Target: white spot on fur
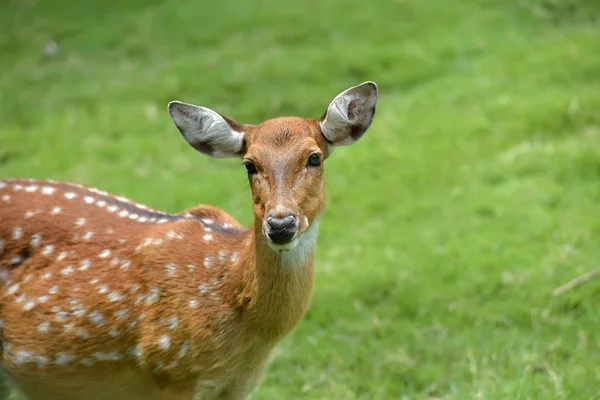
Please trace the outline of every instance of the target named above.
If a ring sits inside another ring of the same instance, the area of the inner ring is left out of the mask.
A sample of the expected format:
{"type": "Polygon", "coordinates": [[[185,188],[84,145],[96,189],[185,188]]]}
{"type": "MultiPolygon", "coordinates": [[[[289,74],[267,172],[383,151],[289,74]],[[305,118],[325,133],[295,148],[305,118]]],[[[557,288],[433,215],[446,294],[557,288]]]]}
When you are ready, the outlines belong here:
{"type": "Polygon", "coordinates": [[[139,217],[138,216],[137,214],[130,214],[129,217],[130,219],[135,220],[139,217]]]}
{"type": "Polygon", "coordinates": [[[35,362],[41,367],[46,366],[50,361],[48,357],[40,355],[35,355],[32,357],[34,361],[35,362]]]}
{"type": "Polygon", "coordinates": [[[120,301],[124,299],[125,296],[122,293],[118,292],[111,292],[108,296],[109,301],[114,302],[120,301]]]}
{"type": "Polygon", "coordinates": [[[85,233],[82,237],[84,240],[88,240],[91,239],[94,233],[89,231],[85,233]]]}
{"type": "Polygon", "coordinates": [[[88,259],[83,259],[78,269],[81,271],[84,271],[88,269],[91,264],[91,261],[88,259]]]}
{"type": "Polygon", "coordinates": [[[118,361],[122,359],[124,357],[118,352],[113,352],[96,352],[91,355],[99,361],[118,361]]]}
{"type": "Polygon", "coordinates": [[[29,362],[33,357],[32,353],[31,353],[27,351],[19,350],[14,353],[14,355],[13,359],[16,364],[23,364],[29,362]]]}
{"type": "Polygon", "coordinates": [[[67,266],[62,270],[62,274],[67,276],[72,274],[74,272],[74,268],[71,266],[67,266]]]}
{"type": "Polygon", "coordinates": [[[12,238],[14,239],[18,239],[22,237],[23,233],[23,231],[21,227],[17,226],[18,227],[15,227],[12,233],[12,238]]]}
{"type": "Polygon", "coordinates": [[[85,203],[90,204],[91,204],[96,200],[93,197],[89,196],[85,196],[84,199],[85,203]]]}
{"type": "Polygon", "coordinates": [[[120,320],[126,319],[129,314],[129,310],[127,309],[123,309],[121,310],[120,310],[115,313],[115,317],[120,320]]]}
{"type": "Polygon", "coordinates": [[[42,251],[43,256],[44,255],[50,255],[54,250],[54,246],[52,245],[45,245],[42,251]]]}
{"type": "Polygon", "coordinates": [[[106,205],[106,201],[102,200],[98,200],[96,203],[97,206],[100,207],[104,207],[106,205]]]}
{"type": "Polygon", "coordinates": [[[175,238],[181,240],[185,237],[181,234],[171,231],[170,230],[167,234],[167,237],[170,238],[175,238]]]}
{"type": "Polygon", "coordinates": [[[20,284],[17,283],[12,285],[8,288],[7,293],[9,295],[15,294],[20,288],[20,284]]]}
{"type": "Polygon", "coordinates": [[[46,186],[42,188],[42,193],[46,195],[50,195],[54,193],[57,190],[53,187],[49,186],[46,186]]]}
{"type": "Polygon", "coordinates": [[[191,272],[195,271],[195,267],[196,269],[195,265],[191,264],[188,264],[188,268],[190,272],[191,272]]]}
{"type": "Polygon", "coordinates": [[[6,202],[10,201],[11,197],[10,195],[6,194],[5,193],[2,197],[2,200],[6,202]]]}
{"type": "Polygon", "coordinates": [[[130,266],[131,263],[130,260],[125,260],[121,263],[120,268],[121,269],[123,270],[126,269],[130,266]]]}
{"type": "Polygon", "coordinates": [[[87,330],[85,329],[79,329],[77,333],[77,336],[83,339],[85,339],[89,338],[89,334],[87,330]]]}
{"type": "Polygon", "coordinates": [[[189,304],[190,308],[197,308],[199,304],[198,300],[197,299],[193,299],[189,301],[189,304]]]}
{"type": "Polygon", "coordinates": [[[117,214],[121,217],[126,217],[129,213],[128,211],[124,210],[123,210],[117,214]]]}
{"type": "Polygon", "coordinates": [[[49,271],[47,272],[42,275],[43,280],[44,279],[50,279],[48,278],[52,277],[52,272],[49,271]]]}
{"type": "Polygon", "coordinates": [[[200,293],[205,294],[210,292],[210,288],[205,284],[203,284],[199,286],[199,289],[200,293]]]}
{"type": "Polygon", "coordinates": [[[158,342],[159,346],[161,349],[166,351],[167,350],[170,348],[170,343],[171,341],[170,336],[165,334],[160,337],[158,342]]]}
{"type": "Polygon", "coordinates": [[[14,256],[11,261],[12,265],[16,265],[21,263],[23,260],[23,258],[19,255],[15,256],[14,256]]]}
{"type": "Polygon", "coordinates": [[[39,297],[38,300],[39,303],[46,303],[48,301],[49,297],[50,296],[44,295],[43,295],[39,297]]]}
{"type": "MultiPolygon", "coordinates": [[[[38,246],[41,240],[41,235],[39,234],[35,234],[33,235],[32,235],[30,243],[31,247],[34,248],[38,246]]],[[[2,249],[0,245],[0,253],[2,249]]]]}
{"type": "Polygon", "coordinates": [[[66,365],[70,363],[77,358],[76,357],[75,355],[71,353],[62,353],[57,356],[55,363],[62,366],[66,365]]]}
{"type": "Polygon", "coordinates": [[[220,250],[219,253],[219,259],[222,263],[223,262],[226,260],[227,256],[227,252],[224,250],[220,250]]]}
{"type": "Polygon", "coordinates": [[[108,292],[110,288],[109,285],[101,285],[98,289],[98,293],[103,294],[108,292]]]}
{"type": "Polygon", "coordinates": [[[64,194],[64,197],[68,199],[74,199],[76,196],[77,195],[73,192],[68,192],[64,194]]]}
{"type": "Polygon", "coordinates": [[[86,219],[84,218],[78,218],[76,221],[75,225],[78,226],[82,226],[86,223],[86,219]]]}
{"type": "Polygon", "coordinates": [[[68,253],[66,251],[62,251],[57,257],[57,261],[62,261],[67,257],[68,253]]]}
{"type": "Polygon", "coordinates": [[[50,294],[57,294],[58,292],[58,287],[59,286],[55,285],[51,287],[48,292],[50,294]]]}
{"type": "Polygon", "coordinates": [[[189,348],[189,344],[188,340],[185,340],[177,354],[177,359],[180,360],[186,355],[189,348]]]}
{"type": "Polygon", "coordinates": [[[178,318],[175,316],[168,319],[169,326],[169,329],[174,330],[176,330],[179,326],[178,318]]]}
{"type": "Polygon", "coordinates": [[[160,291],[157,287],[153,287],[152,289],[151,287],[150,294],[145,298],[146,304],[151,304],[158,300],[160,296],[160,291]]]}
{"type": "Polygon", "coordinates": [[[56,320],[62,322],[66,320],[69,314],[67,312],[61,311],[56,314],[56,320]]]}
{"type": "Polygon", "coordinates": [[[45,333],[45,332],[49,332],[50,328],[50,323],[46,322],[42,322],[44,323],[40,323],[37,327],[37,331],[45,333]]]}
{"type": "Polygon", "coordinates": [[[131,355],[139,359],[140,358],[143,356],[143,352],[140,346],[138,345],[136,345],[132,347],[126,352],[131,355]]]}
{"type": "Polygon", "coordinates": [[[34,185],[30,185],[30,186],[25,187],[25,191],[29,192],[32,193],[30,192],[35,192],[38,188],[38,187],[34,185]]]}
{"type": "Polygon", "coordinates": [[[101,258],[106,258],[110,256],[111,252],[111,250],[110,249],[106,249],[99,253],[98,257],[101,258]]]}
{"type": "Polygon", "coordinates": [[[109,333],[110,336],[115,337],[119,336],[120,334],[119,330],[113,328],[113,329],[110,330],[109,333]]]}
{"type": "Polygon", "coordinates": [[[54,207],[51,212],[51,214],[59,214],[62,210],[62,208],[60,207],[54,207]]]}
{"type": "Polygon", "coordinates": [[[214,259],[215,258],[211,255],[207,255],[204,260],[204,265],[206,269],[208,269],[212,268],[214,259]]]}
{"type": "Polygon", "coordinates": [[[111,205],[107,207],[107,210],[110,212],[114,212],[119,209],[118,208],[118,207],[114,205],[111,205]]]}
{"type": "Polygon", "coordinates": [[[170,263],[166,265],[166,270],[168,275],[174,275],[176,272],[176,265],[174,264],[170,263]]]}
{"type": "Polygon", "coordinates": [[[82,317],[85,315],[86,311],[84,307],[81,305],[79,304],[73,307],[72,308],[72,313],[73,315],[78,317],[82,317]]]}
{"type": "Polygon", "coordinates": [[[27,311],[32,310],[35,306],[36,303],[34,299],[29,299],[31,300],[26,301],[23,307],[23,310],[27,311]]]}
{"type": "Polygon", "coordinates": [[[100,326],[104,325],[107,322],[102,314],[95,310],[94,309],[88,316],[88,317],[91,321],[95,323],[95,325],[100,326]]]}
{"type": "Polygon", "coordinates": [[[205,234],[203,237],[203,238],[206,242],[210,242],[213,239],[212,234],[205,234]]]}

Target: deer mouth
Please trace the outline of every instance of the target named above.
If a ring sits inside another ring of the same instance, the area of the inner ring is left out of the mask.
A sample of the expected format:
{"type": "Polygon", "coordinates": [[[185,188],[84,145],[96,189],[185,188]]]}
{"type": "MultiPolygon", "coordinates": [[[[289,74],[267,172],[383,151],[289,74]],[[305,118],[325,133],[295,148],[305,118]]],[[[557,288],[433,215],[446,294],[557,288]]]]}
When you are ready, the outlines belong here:
{"type": "Polygon", "coordinates": [[[280,244],[273,242],[267,235],[267,243],[270,248],[275,251],[280,252],[286,252],[295,249],[299,242],[299,239],[301,235],[302,234],[297,232],[289,242],[280,244]]]}

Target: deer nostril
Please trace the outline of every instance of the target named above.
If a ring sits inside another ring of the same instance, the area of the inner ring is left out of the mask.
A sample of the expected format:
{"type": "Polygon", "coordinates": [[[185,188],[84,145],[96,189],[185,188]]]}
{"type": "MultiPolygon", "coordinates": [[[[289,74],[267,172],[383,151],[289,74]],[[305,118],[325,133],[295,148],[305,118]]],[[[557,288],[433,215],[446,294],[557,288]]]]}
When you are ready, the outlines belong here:
{"type": "Polygon", "coordinates": [[[272,217],[267,217],[267,223],[270,229],[274,231],[289,230],[293,229],[295,232],[296,224],[296,219],[294,215],[289,215],[282,218],[272,217]]]}

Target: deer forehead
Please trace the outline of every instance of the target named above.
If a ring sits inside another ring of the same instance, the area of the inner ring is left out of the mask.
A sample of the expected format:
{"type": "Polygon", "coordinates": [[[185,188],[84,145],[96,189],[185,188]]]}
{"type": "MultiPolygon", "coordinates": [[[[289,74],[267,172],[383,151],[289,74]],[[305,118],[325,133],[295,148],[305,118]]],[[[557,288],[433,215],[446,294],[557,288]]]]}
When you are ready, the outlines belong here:
{"type": "Polygon", "coordinates": [[[246,157],[253,158],[255,161],[266,160],[297,158],[298,154],[302,154],[316,151],[327,152],[327,142],[321,133],[317,121],[296,117],[281,117],[266,121],[256,126],[251,127],[246,133],[246,157]]]}

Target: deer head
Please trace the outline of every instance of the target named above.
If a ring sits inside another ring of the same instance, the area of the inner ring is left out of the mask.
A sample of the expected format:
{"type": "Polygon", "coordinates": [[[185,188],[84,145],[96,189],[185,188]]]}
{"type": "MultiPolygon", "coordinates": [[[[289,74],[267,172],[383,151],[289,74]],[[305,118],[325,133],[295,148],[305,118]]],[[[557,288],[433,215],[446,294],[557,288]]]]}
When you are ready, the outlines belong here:
{"type": "Polygon", "coordinates": [[[378,91],[375,82],[366,82],[343,91],[333,99],[322,117],[314,119],[294,117],[282,117],[269,120],[257,125],[242,124],[205,107],[174,101],[169,104],[169,112],[177,127],[187,142],[199,152],[212,157],[232,157],[241,158],[250,183],[255,221],[270,248],[278,253],[295,249],[304,239],[314,241],[319,218],[326,204],[326,192],[323,163],[332,153],[335,147],[353,144],[363,136],[372,123],[375,113],[378,91]]]}

